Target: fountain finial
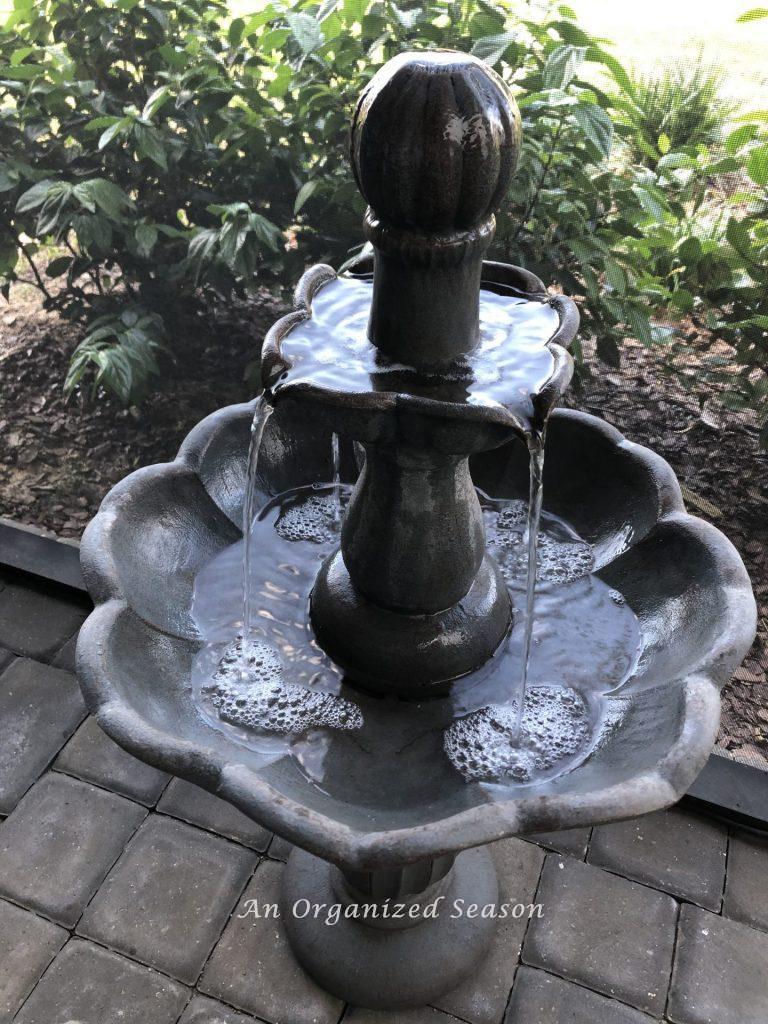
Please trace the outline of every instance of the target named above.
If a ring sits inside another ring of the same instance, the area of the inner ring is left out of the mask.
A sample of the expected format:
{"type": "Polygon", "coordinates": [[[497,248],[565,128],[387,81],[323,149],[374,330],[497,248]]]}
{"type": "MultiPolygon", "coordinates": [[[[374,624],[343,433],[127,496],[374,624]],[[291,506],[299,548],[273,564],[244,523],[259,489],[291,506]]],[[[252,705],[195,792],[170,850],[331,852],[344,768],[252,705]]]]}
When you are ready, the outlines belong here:
{"type": "Polygon", "coordinates": [[[517,162],[521,139],[520,114],[506,83],[489,67],[471,55],[450,51],[404,52],[390,61],[375,75],[360,97],[352,123],[351,158],[356,181],[374,216],[391,227],[425,233],[463,232],[477,228],[493,216],[504,196],[517,162]]]}
{"type": "Polygon", "coordinates": [[[516,164],[521,142],[520,114],[508,87],[492,69],[471,55],[453,51],[439,50],[399,54],[380,69],[361,95],[351,126],[351,161],[358,185],[369,206],[365,219],[365,232],[375,251],[374,293],[369,326],[370,340],[389,358],[419,367],[447,365],[474,349],[478,336],[479,294],[482,259],[496,231],[494,213],[500,206],[516,164]]]}

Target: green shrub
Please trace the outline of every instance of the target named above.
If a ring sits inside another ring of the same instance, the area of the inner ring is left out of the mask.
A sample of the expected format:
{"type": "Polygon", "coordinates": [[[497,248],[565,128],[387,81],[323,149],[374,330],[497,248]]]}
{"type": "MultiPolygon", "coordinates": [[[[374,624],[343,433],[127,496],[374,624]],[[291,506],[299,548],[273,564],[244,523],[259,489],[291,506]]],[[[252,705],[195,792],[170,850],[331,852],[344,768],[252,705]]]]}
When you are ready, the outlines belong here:
{"type": "MultiPolygon", "coordinates": [[[[712,172],[738,173],[738,186],[722,199],[722,206],[714,215],[703,197],[693,218],[681,221],[677,239],[671,251],[670,277],[674,278],[673,296],[679,309],[690,312],[707,329],[698,348],[702,377],[722,390],[725,405],[734,412],[753,409],[761,426],[761,442],[768,448],[768,224],[768,110],[741,116],[738,124],[725,139],[726,156],[713,160],[700,153],[696,174],[708,178],[712,172]],[[730,344],[733,354],[724,351],[718,344],[721,340],[730,344]],[[697,223],[703,211],[707,216],[697,223]]],[[[678,344],[672,348],[672,356],[683,349],[678,344]]],[[[685,154],[679,154],[675,162],[686,160],[685,154]]]]}
{"type": "Polygon", "coordinates": [[[653,165],[665,153],[700,144],[709,146],[722,138],[726,125],[735,112],[735,103],[727,97],[725,69],[705,60],[701,50],[695,62],[681,62],[650,74],[629,73],[629,90],[616,97],[617,106],[626,116],[631,132],[627,140],[635,160],[653,165]]]}
{"type": "MultiPolygon", "coordinates": [[[[696,301],[711,302],[711,282],[699,287],[702,265],[681,259],[663,266],[664,247],[689,213],[690,202],[681,195],[672,158],[717,167],[706,152],[670,151],[659,168],[609,160],[614,138],[632,136],[624,115],[614,118],[615,101],[592,81],[610,81],[610,92],[631,95],[632,82],[616,59],[578,25],[573,11],[560,4],[543,11],[526,3],[364,0],[273,0],[253,15],[231,19],[223,0],[15,0],[14,12],[0,35],[0,261],[5,293],[18,275],[35,279],[48,305],[83,323],[84,340],[74,354],[67,388],[109,388],[127,402],[143,395],[162,364],[163,350],[180,345],[172,326],[175,306],[252,292],[258,282],[294,282],[303,265],[319,258],[339,264],[360,241],[363,205],[352,180],[346,153],[349,120],[360,91],[379,66],[404,47],[439,46],[471,51],[495,67],[516,91],[523,115],[524,145],[520,168],[498,221],[497,254],[532,269],[546,281],[582,298],[582,335],[596,337],[601,358],[616,366],[621,337],[629,334],[649,344],[660,335],[649,319],[654,310],[668,307],[696,276],[696,301]],[[34,259],[51,239],[65,250],[41,272],[34,259]]],[[[761,228],[743,228],[760,239],[761,228]]],[[[729,158],[737,166],[745,150],[729,158]]]]}

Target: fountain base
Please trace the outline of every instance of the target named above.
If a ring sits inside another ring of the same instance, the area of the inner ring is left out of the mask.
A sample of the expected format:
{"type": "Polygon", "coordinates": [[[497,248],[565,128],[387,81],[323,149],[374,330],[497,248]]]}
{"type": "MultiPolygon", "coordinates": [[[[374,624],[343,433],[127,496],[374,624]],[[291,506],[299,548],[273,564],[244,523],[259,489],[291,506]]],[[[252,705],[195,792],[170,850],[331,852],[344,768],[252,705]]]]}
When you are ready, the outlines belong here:
{"type": "Polygon", "coordinates": [[[464,981],[486,953],[496,929],[497,917],[489,916],[497,906],[499,884],[488,848],[480,847],[461,852],[445,874],[430,885],[429,878],[441,873],[438,861],[409,866],[398,872],[383,870],[370,873],[365,893],[336,867],[297,848],[291,854],[285,872],[282,891],[283,919],[293,952],[302,966],[323,988],[351,1004],[372,1009],[401,1009],[428,1004],[464,981]],[[382,884],[392,893],[392,876],[398,875],[394,894],[383,900],[374,894],[382,884]],[[417,875],[425,875],[426,886],[416,894],[408,891],[417,875]]]}
{"type": "Polygon", "coordinates": [[[367,690],[409,697],[440,696],[448,689],[451,681],[478,668],[493,655],[508,632],[512,621],[511,603],[505,581],[494,559],[486,554],[468,593],[456,604],[442,612],[420,615],[405,615],[378,606],[361,594],[352,582],[341,553],[337,551],[321,566],[311,597],[312,622],[318,641],[330,657],[367,690]]]}

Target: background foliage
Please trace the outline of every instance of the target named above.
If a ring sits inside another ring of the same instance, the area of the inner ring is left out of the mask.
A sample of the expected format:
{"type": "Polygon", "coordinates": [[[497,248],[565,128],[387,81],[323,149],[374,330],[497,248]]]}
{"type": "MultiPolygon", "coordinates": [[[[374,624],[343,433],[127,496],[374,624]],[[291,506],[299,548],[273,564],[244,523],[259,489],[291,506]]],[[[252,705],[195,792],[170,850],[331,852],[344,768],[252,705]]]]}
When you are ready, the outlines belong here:
{"type": "Polygon", "coordinates": [[[347,129],[355,100],[370,75],[393,54],[413,45],[453,47],[474,53],[493,66],[515,89],[524,119],[524,149],[520,168],[499,221],[496,255],[524,265],[582,299],[583,335],[596,337],[600,358],[616,367],[623,335],[666,346],[672,371],[685,355],[679,333],[661,324],[686,315],[711,330],[703,371],[727,386],[729,403],[766,414],[768,191],[768,111],[740,114],[720,136],[707,130],[715,93],[701,81],[695,118],[686,82],[652,84],[626,73],[605,43],[583,31],[569,7],[555,4],[544,13],[523,3],[363,0],[277,0],[233,21],[221,0],[15,0],[14,12],[0,34],[0,265],[5,296],[17,276],[34,279],[48,305],[83,324],[84,339],[74,353],[66,388],[109,388],[127,402],[139,399],[164,366],[164,352],[184,346],[174,327],[174,307],[254,291],[258,283],[294,282],[304,264],[321,258],[339,264],[361,237],[362,207],[346,161],[347,129]],[[50,241],[61,247],[44,266],[39,259],[50,241]],[[658,112],[660,94],[670,117],[654,120],[651,96],[658,112]]]}

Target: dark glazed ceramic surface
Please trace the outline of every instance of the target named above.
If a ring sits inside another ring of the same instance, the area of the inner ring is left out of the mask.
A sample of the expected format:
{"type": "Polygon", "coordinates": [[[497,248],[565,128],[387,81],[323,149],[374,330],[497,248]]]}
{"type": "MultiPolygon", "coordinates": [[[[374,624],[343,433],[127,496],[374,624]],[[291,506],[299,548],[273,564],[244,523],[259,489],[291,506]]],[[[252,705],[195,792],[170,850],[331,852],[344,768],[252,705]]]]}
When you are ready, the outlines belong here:
{"type": "MultiPolygon", "coordinates": [[[[189,670],[200,643],[190,612],[194,576],[208,559],[239,536],[252,405],[220,409],[192,431],[174,462],[137,471],[112,490],[82,540],[83,571],[97,607],[81,631],[77,669],[89,705],[103,729],[133,755],[219,794],[259,821],[308,850],[352,870],[407,863],[516,834],[571,827],[634,816],[671,804],[688,788],[709,755],[719,724],[719,691],[746,652],[754,634],[756,611],[747,575],[733,546],[714,527],[686,514],[673,473],[660,457],[623,439],[615,429],[586,414],[556,411],[550,421],[545,482],[546,506],[566,518],[596,547],[599,576],[622,591],[640,620],[643,648],[637,672],[616,697],[620,724],[577,769],[550,782],[512,789],[465,783],[440,755],[439,735],[403,773],[398,800],[383,801],[371,761],[357,759],[354,746],[341,742],[330,748],[323,788],[310,781],[289,756],[269,765],[204,722],[191,699],[189,670]]],[[[331,476],[330,435],[305,416],[291,419],[288,404],[274,413],[265,435],[259,486],[263,497],[331,476]]],[[[527,494],[527,458],[523,445],[513,442],[473,459],[474,481],[494,496],[520,496],[527,494]]],[[[381,738],[381,765],[398,770],[389,755],[419,727],[422,706],[381,701],[370,733],[381,738]]],[[[342,460],[342,476],[354,477],[353,460],[348,452],[342,460]]]]}

